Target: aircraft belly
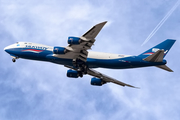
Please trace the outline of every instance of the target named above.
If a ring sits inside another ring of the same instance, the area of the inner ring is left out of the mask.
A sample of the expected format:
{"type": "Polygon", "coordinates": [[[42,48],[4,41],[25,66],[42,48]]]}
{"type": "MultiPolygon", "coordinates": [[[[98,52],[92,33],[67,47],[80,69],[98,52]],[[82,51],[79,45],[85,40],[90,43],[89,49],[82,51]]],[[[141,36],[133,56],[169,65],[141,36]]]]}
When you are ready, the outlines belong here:
{"type": "Polygon", "coordinates": [[[99,67],[103,68],[118,69],[132,68],[143,67],[148,66],[152,66],[161,64],[165,64],[163,63],[156,63],[148,62],[144,61],[137,57],[133,56],[132,57],[128,57],[116,59],[99,59],[87,58],[87,63],[89,67],[99,67]]]}
{"type": "Polygon", "coordinates": [[[127,66],[130,66],[130,64],[126,62],[122,62],[118,60],[120,59],[113,59],[109,60],[108,58],[108,60],[100,59],[94,59],[88,58],[87,61],[88,66],[93,68],[94,67],[108,68],[115,69],[119,69],[123,68],[127,66]]]}

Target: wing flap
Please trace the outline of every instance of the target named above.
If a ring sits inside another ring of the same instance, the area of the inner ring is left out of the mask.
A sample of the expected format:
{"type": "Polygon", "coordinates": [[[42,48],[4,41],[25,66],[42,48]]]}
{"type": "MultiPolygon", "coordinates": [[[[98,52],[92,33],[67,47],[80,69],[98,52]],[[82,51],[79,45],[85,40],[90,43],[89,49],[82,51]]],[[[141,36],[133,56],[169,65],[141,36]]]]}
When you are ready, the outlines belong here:
{"type": "Polygon", "coordinates": [[[87,58],[88,57],[85,58],[79,55],[77,58],[85,62],[86,62],[87,58]]]}

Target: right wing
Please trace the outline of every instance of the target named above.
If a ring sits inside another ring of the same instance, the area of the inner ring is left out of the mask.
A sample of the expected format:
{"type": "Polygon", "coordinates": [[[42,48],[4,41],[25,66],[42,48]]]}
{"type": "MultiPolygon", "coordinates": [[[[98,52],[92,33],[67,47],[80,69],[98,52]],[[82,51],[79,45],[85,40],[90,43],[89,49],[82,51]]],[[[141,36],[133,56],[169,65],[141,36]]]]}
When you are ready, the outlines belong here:
{"type": "Polygon", "coordinates": [[[137,88],[139,87],[135,87],[133,86],[119,81],[106,75],[94,70],[90,69],[88,69],[87,71],[87,75],[88,74],[95,77],[100,79],[104,82],[107,83],[105,82],[110,82],[120,85],[124,87],[125,86],[136,88],[137,88]]]}
{"type": "MultiPolygon", "coordinates": [[[[110,77],[95,70],[91,69],[88,68],[87,70],[87,74],[88,74],[97,78],[101,79],[103,81],[103,85],[104,84],[108,82],[110,82],[123,86],[123,87],[126,86],[135,88],[139,88],[122,82],[110,77]]],[[[78,69],[74,67],[65,65],[65,67],[78,71],[78,69]]]]}

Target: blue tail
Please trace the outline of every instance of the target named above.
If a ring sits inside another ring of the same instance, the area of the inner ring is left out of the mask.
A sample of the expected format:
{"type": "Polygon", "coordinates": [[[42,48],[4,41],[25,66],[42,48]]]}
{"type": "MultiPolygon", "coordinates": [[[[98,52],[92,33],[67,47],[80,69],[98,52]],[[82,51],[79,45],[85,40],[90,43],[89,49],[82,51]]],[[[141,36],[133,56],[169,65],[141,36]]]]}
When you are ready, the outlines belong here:
{"type": "Polygon", "coordinates": [[[159,50],[164,50],[164,58],[169,51],[172,46],[175,42],[177,40],[168,39],[159,44],[155,46],[150,49],[139,55],[138,56],[142,58],[144,58],[148,57],[148,56],[153,54],[154,53],[159,50]]]}

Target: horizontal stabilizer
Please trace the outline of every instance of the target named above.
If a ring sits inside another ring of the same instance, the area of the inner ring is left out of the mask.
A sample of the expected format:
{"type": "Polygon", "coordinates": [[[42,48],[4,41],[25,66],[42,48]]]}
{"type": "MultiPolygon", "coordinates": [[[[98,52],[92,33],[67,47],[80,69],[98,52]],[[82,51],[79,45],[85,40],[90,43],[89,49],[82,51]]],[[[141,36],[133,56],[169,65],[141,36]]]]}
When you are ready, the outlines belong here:
{"type": "Polygon", "coordinates": [[[158,65],[160,66],[155,66],[157,67],[165,70],[171,72],[173,72],[173,70],[172,70],[168,67],[165,65],[158,65]]]}
{"type": "Polygon", "coordinates": [[[157,51],[153,54],[142,60],[145,60],[143,61],[156,62],[162,62],[163,60],[164,54],[164,50],[159,50],[157,51]]]}

